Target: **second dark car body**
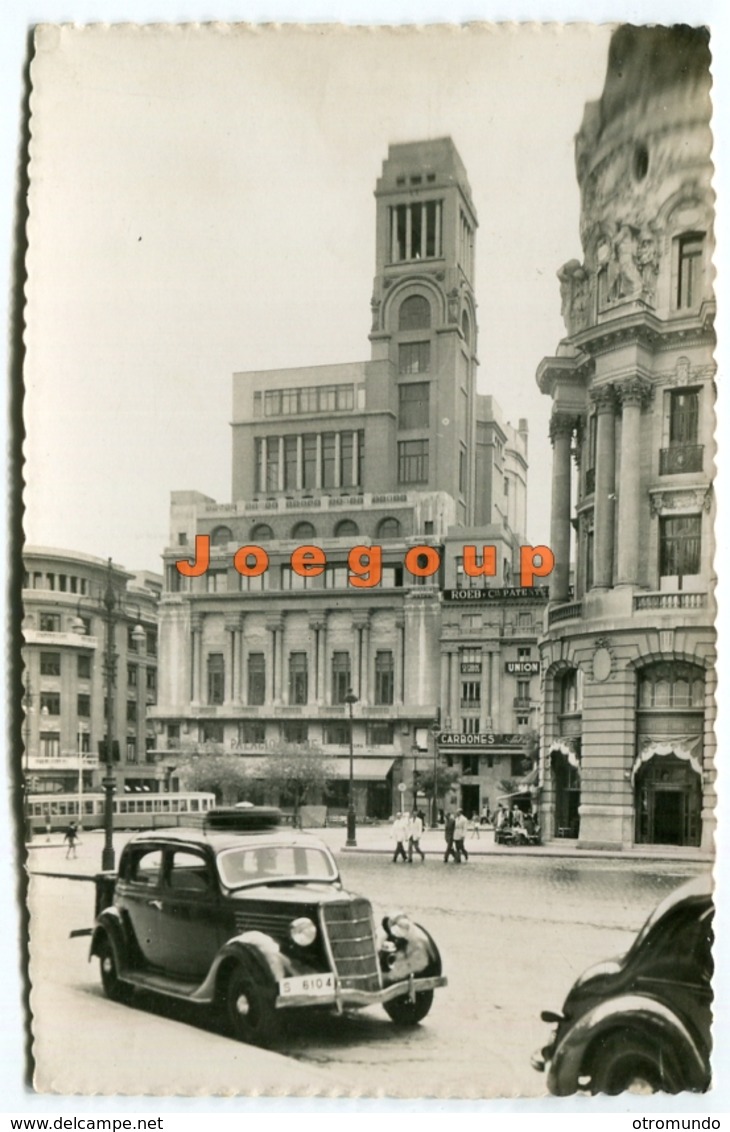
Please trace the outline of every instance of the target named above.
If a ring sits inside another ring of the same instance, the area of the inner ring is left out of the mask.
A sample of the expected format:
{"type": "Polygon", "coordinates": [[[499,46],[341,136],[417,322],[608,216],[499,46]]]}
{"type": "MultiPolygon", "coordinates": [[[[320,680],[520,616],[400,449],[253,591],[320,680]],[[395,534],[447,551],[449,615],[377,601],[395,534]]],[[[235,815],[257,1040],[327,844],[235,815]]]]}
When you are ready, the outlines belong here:
{"type": "Polygon", "coordinates": [[[630,1089],[645,1092],[705,1091],[710,1086],[710,1070],[712,1003],[712,928],[713,910],[711,877],[699,877],[680,888],[655,908],[626,955],[598,964],[584,972],[571,988],[560,1012],[543,1011],[542,1020],[556,1025],[551,1041],[533,1058],[533,1067],[547,1073],[548,1088],[556,1095],[569,1095],[581,1090],[614,1094],[630,1089]]]}

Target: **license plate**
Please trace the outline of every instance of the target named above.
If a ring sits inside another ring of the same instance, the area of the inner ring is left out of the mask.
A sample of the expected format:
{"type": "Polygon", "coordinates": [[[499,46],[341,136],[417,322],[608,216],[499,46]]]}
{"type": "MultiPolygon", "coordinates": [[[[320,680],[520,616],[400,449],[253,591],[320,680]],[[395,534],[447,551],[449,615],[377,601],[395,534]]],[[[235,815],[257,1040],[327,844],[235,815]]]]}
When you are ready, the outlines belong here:
{"type": "Polygon", "coordinates": [[[281,997],[301,995],[310,995],[314,996],[328,993],[335,994],[335,977],[331,974],[312,975],[293,977],[280,981],[279,986],[281,997]]]}

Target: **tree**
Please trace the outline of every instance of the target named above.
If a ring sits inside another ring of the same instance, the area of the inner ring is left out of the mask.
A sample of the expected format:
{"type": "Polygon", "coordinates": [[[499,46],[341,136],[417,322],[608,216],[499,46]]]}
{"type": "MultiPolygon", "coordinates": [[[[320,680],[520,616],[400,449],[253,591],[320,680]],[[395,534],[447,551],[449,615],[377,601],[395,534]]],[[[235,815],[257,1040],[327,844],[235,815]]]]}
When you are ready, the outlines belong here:
{"type": "Polygon", "coordinates": [[[301,805],[321,795],[326,795],[329,781],[335,777],[335,760],[331,757],[315,752],[304,751],[271,756],[265,760],[261,772],[268,786],[278,791],[281,801],[293,806],[293,823],[296,827],[299,823],[299,813],[301,805]]]}
{"type": "Polygon", "coordinates": [[[176,768],[177,775],[184,783],[186,789],[214,792],[218,804],[234,804],[246,794],[251,782],[245,767],[245,760],[235,755],[213,754],[209,755],[201,754],[176,768]]]}
{"type": "MultiPolygon", "coordinates": [[[[459,782],[462,772],[456,767],[450,767],[441,762],[436,762],[435,767],[432,765],[426,769],[418,771],[418,780],[419,788],[431,799],[434,795],[434,778],[435,780],[435,795],[437,803],[443,803],[446,796],[459,782]]],[[[433,815],[433,820],[436,821],[436,815],[433,815]]]]}
{"type": "Polygon", "coordinates": [[[527,773],[536,766],[539,760],[540,746],[540,739],[539,730],[531,729],[522,734],[521,745],[525,760],[525,773],[527,773]]]}

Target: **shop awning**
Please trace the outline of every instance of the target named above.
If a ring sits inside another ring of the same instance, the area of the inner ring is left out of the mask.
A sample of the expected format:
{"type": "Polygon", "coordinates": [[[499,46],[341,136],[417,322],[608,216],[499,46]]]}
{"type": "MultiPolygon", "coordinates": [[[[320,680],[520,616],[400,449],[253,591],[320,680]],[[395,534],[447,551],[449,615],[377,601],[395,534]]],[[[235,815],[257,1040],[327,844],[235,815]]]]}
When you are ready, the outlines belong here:
{"type": "MultiPolygon", "coordinates": [[[[391,757],[353,757],[353,779],[361,781],[367,780],[376,781],[382,781],[390,771],[395,760],[391,757]]],[[[349,757],[335,759],[335,777],[349,779],[349,757]]]]}
{"type": "MultiPolygon", "coordinates": [[[[365,757],[353,757],[353,779],[360,781],[382,781],[392,768],[394,760],[392,756],[375,756],[365,757]]],[[[349,756],[325,756],[324,759],[328,775],[335,779],[349,779],[349,756]]],[[[245,756],[241,758],[241,767],[254,778],[264,778],[263,768],[270,758],[258,756],[245,756]]],[[[275,754],[270,757],[275,759],[275,754]]]]}

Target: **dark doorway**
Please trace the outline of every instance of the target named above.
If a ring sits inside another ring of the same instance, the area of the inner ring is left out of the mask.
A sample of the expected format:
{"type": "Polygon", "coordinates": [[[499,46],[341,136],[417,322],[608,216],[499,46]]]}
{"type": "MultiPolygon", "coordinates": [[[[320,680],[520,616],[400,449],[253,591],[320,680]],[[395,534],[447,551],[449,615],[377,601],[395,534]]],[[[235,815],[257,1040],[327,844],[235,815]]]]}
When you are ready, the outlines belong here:
{"type": "Polygon", "coordinates": [[[663,756],[656,756],[643,767],[637,776],[635,796],[636,818],[636,839],[638,843],[695,846],[700,845],[701,821],[701,788],[700,777],[687,760],[682,760],[673,754],[663,756]]]}
{"type": "Polygon", "coordinates": [[[551,757],[555,802],[554,837],[578,839],[580,827],[579,807],[581,790],[579,769],[571,764],[563,752],[553,751],[551,757]]]}
{"type": "Polygon", "coordinates": [[[477,784],[462,784],[461,789],[461,803],[462,809],[465,815],[470,818],[475,815],[478,817],[480,810],[480,786],[477,784]]]}

